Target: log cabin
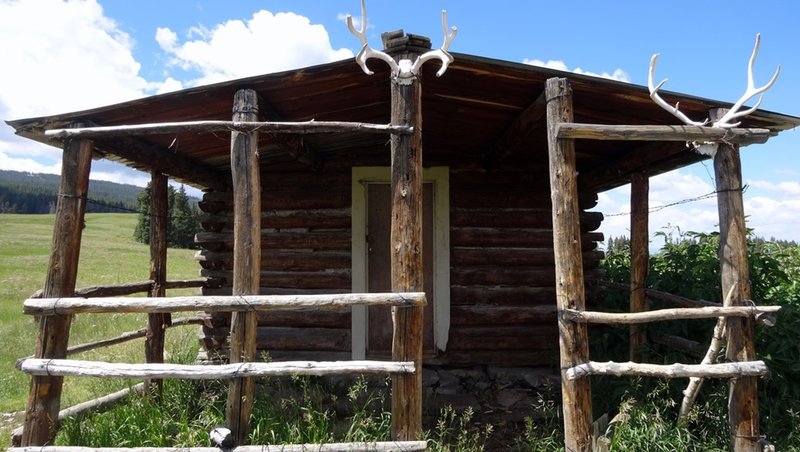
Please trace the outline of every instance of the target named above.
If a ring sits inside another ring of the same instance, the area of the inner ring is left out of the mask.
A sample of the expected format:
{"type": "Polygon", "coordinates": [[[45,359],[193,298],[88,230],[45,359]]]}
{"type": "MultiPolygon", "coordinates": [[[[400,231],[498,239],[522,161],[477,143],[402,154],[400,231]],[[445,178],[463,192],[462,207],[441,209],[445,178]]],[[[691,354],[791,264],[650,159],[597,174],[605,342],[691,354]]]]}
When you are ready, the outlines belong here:
{"type": "MultiPolygon", "coordinates": [[[[546,79],[566,77],[572,86],[574,122],[629,125],[676,124],[676,119],[651,101],[647,88],[627,83],[455,52],[446,75],[437,78],[435,63],[423,67],[420,75],[423,184],[422,252],[424,289],[428,300],[424,315],[423,362],[445,366],[481,365],[514,366],[556,365],[559,359],[545,88],[546,79]]],[[[284,134],[261,132],[257,150],[260,185],[260,267],[257,284],[260,294],[310,294],[390,291],[390,230],[392,195],[389,189],[391,153],[388,135],[351,130],[317,134],[284,134]]],[[[243,88],[256,93],[255,105],[240,120],[309,122],[338,121],[367,124],[392,124],[388,67],[372,63],[373,76],[366,76],[351,59],[193,88],[84,111],[7,122],[22,136],[59,147],[44,131],[76,125],[111,126],[214,120],[229,121],[235,93],[243,88]]],[[[227,134],[174,130],[170,132],[92,137],[92,154],[202,189],[202,231],[196,235],[198,270],[207,280],[202,295],[233,294],[234,227],[231,140],[227,134]]],[[[391,318],[386,310],[358,307],[342,311],[287,311],[258,314],[257,346],[273,360],[379,358],[391,354],[391,318]]],[[[656,175],[708,158],[689,149],[685,142],[603,141],[577,140],[575,146],[583,269],[588,281],[598,274],[603,213],[594,211],[599,193],[628,183],[639,174],[656,175]]],[[[230,314],[208,313],[200,338],[209,358],[225,357],[229,346],[230,314]]],[[[766,129],[773,134],[798,126],[800,118],[759,110],[744,119],[742,127],[766,129]]],[[[684,113],[703,118],[714,108],[729,108],[731,104],[682,94],[663,92],[670,102],[680,101],[684,113]]],[[[384,41],[386,53],[421,52],[431,48],[427,38],[394,33],[384,41]]]]}

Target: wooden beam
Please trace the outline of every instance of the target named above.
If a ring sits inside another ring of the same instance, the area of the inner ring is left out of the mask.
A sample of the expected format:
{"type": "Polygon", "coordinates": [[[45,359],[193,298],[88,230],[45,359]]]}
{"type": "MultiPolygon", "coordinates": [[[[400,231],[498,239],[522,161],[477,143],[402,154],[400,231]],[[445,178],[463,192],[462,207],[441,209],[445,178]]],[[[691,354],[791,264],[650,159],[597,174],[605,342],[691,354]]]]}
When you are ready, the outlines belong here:
{"type": "Polygon", "coordinates": [[[404,125],[363,123],[357,122],[334,121],[268,122],[263,122],[253,118],[228,121],[211,120],[153,123],[129,125],[88,127],[69,129],[50,129],[45,131],[45,136],[51,138],[66,138],[70,137],[91,138],[152,135],[167,135],[190,132],[196,133],[237,132],[242,134],[267,133],[311,134],[345,132],[359,132],[364,133],[410,135],[414,133],[411,127],[404,125]]]}
{"type": "Polygon", "coordinates": [[[660,365],[635,363],[629,362],[625,363],[609,362],[604,363],[596,362],[585,363],[567,370],[566,377],[571,380],[580,380],[587,376],[594,375],[637,376],[665,378],[688,378],[692,377],[715,378],[737,378],[765,376],[769,374],[769,370],[763,361],[742,362],[715,364],[702,364],[692,365],[682,364],[660,365]]]}
{"type": "MultiPolygon", "coordinates": [[[[631,313],[643,312],[647,310],[646,290],[646,283],[649,261],[649,177],[646,171],[633,173],[631,180],[631,216],[630,220],[631,236],[630,250],[631,256],[631,274],[629,308],[631,313]]],[[[642,362],[641,347],[646,343],[647,335],[647,329],[640,325],[631,325],[629,332],[629,360],[635,362],[642,362]]]]}
{"type": "MultiPolygon", "coordinates": [[[[167,234],[168,216],[168,181],[166,176],[158,172],[153,172],[151,176],[150,193],[150,228],[149,233],[150,255],[150,279],[153,283],[149,295],[153,297],[165,297],[166,293],[165,285],[167,274],[167,246],[168,238],[167,234]]],[[[164,363],[164,347],[166,328],[171,323],[171,314],[167,313],[148,314],[148,326],[145,341],[145,359],[147,363],[164,363]]],[[[149,391],[160,394],[163,386],[161,380],[154,380],[145,383],[149,391]]]]}
{"type": "Polygon", "coordinates": [[[98,299],[74,298],[30,298],[23,303],[23,313],[33,315],[48,316],[83,313],[158,313],[195,311],[222,312],[266,311],[300,309],[316,310],[320,309],[335,310],[348,309],[355,305],[366,306],[382,305],[404,307],[426,306],[425,292],[402,292],[400,293],[357,293],[294,295],[244,295],[216,296],[204,295],[162,298],[158,297],[109,297],[98,299]]]}
{"type": "MultiPolygon", "coordinates": [[[[731,306],[747,306],[751,297],[745,218],[743,203],[743,187],[739,146],[721,142],[714,157],[714,166],[720,226],[719,250],[722,292],[723,296],[736,285],[731,306]]],[[[759,439],[759,404],[757,392],[757,379],[752,377],[734,379],[729,382],[729,419],[732,443],[734,451],[760,451],[759,439]]],[[[753,320],[749,318],[727,320],[727,343],[726,358],[732,362],[751,361],[756,358],[753,336],[753,320]]],[[[722,110],[711,110],[710,115],[711,121],[723,115],[722,110]]]]}
{"type": "MultiPolygon", "coordinates": [[[[45,298],[72,297],[75,289],[80,251],[93,146],[92,141],[71,139],[64,142],[61,182],[57,202],[50,259],[43,292],[45,298]]],[[[60,408],[63,377],[45,375],[32,378],[25,416],[24,430],[21,440],[22,446],[42,446],[53,442],[57,429],[57,418],[60,408]]],[[[35,356],[44,359],[63,359],[66,355],[72,316],[67,314],[49,316],[42,316],[39,320],[39,331],[36,342],[35,356]]]]}
{"type": "Polygon", "coordinates": [[[622,141],[651,141],[704,142],[708,141],[741,144],[765,143],[770,137],[778,134],[768,129],[748,128],[726,128],[683,125],[619,125],[568,123],[561,123],[557,132],[559,138],[622,141]]]}
{"type": "Polygon", "coordinates": [[[499,139],[495,141],[491,148],[486,152],[485,165],[487,171],[493,171],[507,155],[528,143],[533,130],[542,125],[540,121],[544,117],[546,110],[545,94],[544,90],[521,114],[514,119],[499,139]]]}
{"type": "MultiPolygon", "coordinates": [[[[585,307],[584,278],[582,261],[576,162],[574,140],[558,138],[557,131],[560,123],[573,121],[572,90],[567,78],[549,78],[546,82],[548,144],[553,226],[557,305],[561,312],[568,309],[582,311],[585,307]]],[[[565,370],[589,362],[587,325],[571,321],[561,314],[558,321],[561,370],[562,374],[562,398],[564,421],[565,449],[572,451],[590,451],[592,447],[592,423],[591,384],[589,379],[569,380],[565,370]]]]}
{"type": "Polygon", "coordinates": [[[613,187],[608,181],[630,178],[633,173],[647,169],[650,176],[654,175],[662,162],[667,162],[677,157],[682,153],[693,152],[682,143],[672,142],[654,142],[645,144],[638,148],[630,151],[618,158],[584,172],[579,177],[579,183],[582,190],[603,191],[613,187]]]}
{"type": "MultiPolygon", "coordinates": [[[[422,131],[421,80],[417,79],[408,84],[401,84],[396,78],[391,81],[391,123],[405,125],[413,129],[413,135],[391,135],[391,225],[390,229],[391,251],[390,255],[391,291],[396,292],[423,292],[424,286],[422,225],[423,205],[422,131]]],[[[392,439],[398,441],[418,440],[422,434],[422,353],[424,322],[424,309],[420,307],[392,307],[393,329],[392,356],[393,361],[413,361],[418,371],[412,375],[392,375],[392,439]]],[[[416,58],[416,54],[403,51],[395,55],[395,59],[416,58]]]]}
{"type": "Polygon", "coordinates": [[[125,136],[120,136],[113,139],[113,145],[108,146],[108,152],[119,157],[136,163],[150,169],[177,179],[194,182],[208,188],[223,188],[225,184],[225,178],[222,173],[197,161],[184,157],[169,150],[143,140],[125,136]]]}
{"type": "MultiPolygon", "coordinates": [[[[323,165],[323,160],[316,151],[309,147],[298,135],[282,134],[269,134],[268,137],[261,137],[274,143],[289,154],[297,161],[307,166],[313,171],[317,171],[321,169],[323,165]]],[[[259,96],[259,109],[266,118],[272,121],[285,121],[285,116],[280,113],[277,109],[262,96],[259,96]]]]}
{"type": "Polygon", "coordinates": [[[34,359],[23,360],[20,364],[20,370],[33,375],[86,376],[102,378],[167,378],[200,380],[274,376],[301,375],[372,374],[384,375],[401,373],[406,374],[413,374],[415,370],[414,362],[374,361],[318,361],[252,362],[243,362],[224,365],[205,365],[163,364],[138,364],[56,359],[34,359]]]}
{"type": "MultiPolygon", "coordinates": [[[[234,296],[259,294],[261,258],[261,189],[258,156],[258,134],[253,132],[232,131],[231,136],[231,170],[234,201],[234,262],[232,292],[234,296]]],[[[255,393],[255,380],[251,377],[233,379],[230,383],[226,408],[227,427],[231,429],[236,444],[248,444],[255,393]]],[[[252,311],[233,311],[231,319],[230,348],[229,362],[235,364],[256,361],[257,315],[252,311]]],[[[233,108],[233,121],[245,121],[250,122],[258,120],[258,103],[256,91],[249,89],[236,91],[233,108]]]]}
{"type": "Polygon", "coordinates": [[[626,324],[648,323],[658,321],[696,319],[714,319],[718,317],[724,317],[751,318],[762,314],[778,312],[782,306],[753,306],[740,305],[727,307],[706,307],[661,309],[636,313],[614,313],[568,309],[564,309],[563,316],[571,321],[583,323],[626,324]]]}

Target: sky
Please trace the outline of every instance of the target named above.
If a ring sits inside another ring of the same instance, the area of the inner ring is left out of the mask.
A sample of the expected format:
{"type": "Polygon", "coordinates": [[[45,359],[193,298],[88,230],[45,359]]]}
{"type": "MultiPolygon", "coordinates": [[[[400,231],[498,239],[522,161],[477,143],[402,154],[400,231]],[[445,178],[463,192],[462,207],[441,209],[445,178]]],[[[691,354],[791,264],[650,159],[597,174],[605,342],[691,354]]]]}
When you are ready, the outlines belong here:
{"type": "MultiPolygon", "coordinates": [[[[359,0],[239,0],[228,2],[213,0],[0,0],[0,119],[6,120],[69,112],[215,82],[350,58],[360,49],[359,40],[347,31],[345,16],[350,13],[360,20],[359,0]]],[[[766,83],[780,64],[781,76],[765,96],[760,108],[800,117],[800,3],[795,0],[649,2],[628,0],[544,2],[540,1],[408,0],[401,2],[367,0],[367,36],[373,47],[380,48],[380,32],[399,29],[431,37],[435,47],[442,43],[441,9],[447,9],[450,23],[460,30],[449,50],[612,78],[645,86],[651,54],[661,53],[656,79],[670,78],[663,89],[734,103],[747,86],[747,65],[757,32],[763,37],[755,69],[755,85],[766,83]]],[[[741,149],[748,225],[758,236],[800,241],[800,129],[785,132],[766,143],[741,149]]],[[[699,197],[714,191],[712,164],[705,162],[651,178],[650,188],[652,248],[664,242],[655,232],[714,231],[718,222],[715,197],[665,207],[670,204],[699,197]]],[[[0,169],[59,174],[61,150],[17,137],[4,122],[0,126],[0,169]]],[[[602,230],[608,238],[629,235],[629,186],[600,194],[598,209],[607,215],[602,230]]],[[[145,185],[150,176],[107,161],[93,163],[92,178],[145,185]]]]}

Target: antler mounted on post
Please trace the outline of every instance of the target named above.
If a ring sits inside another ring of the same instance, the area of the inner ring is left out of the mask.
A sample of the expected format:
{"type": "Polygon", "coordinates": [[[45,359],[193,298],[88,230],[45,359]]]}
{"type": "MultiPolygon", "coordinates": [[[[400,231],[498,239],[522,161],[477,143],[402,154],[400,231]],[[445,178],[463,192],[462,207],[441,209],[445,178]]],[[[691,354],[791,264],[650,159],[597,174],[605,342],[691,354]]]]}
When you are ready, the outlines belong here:
{"type": "Polygon", "coordinates": [[[385,52],[372,49],[369,45],[366,35],[367,21],[365,0],[362,0],[361,5],[362,22],[360,31],[356,31],[351,14],[346,19],[350,32],[358,38],[362,44],[362,48],[356,57],[356,61],[367,75],[371,75],[375,72],[368,69],[366,63],[368,59],[373,58],[383,60],[390,66],[393,78],[402,84],[410,84],[418,74],[423,64],[432,59],[440,59],[442,64],[436,76],[442,76],[454,59],[447,51],[457,33],[457,26],[448,28],[446,11],[442,10],[442,22],[444,34],[444,42],[440,49],[430,51],[421,55],[414,61],[403,59],[397,62],[385,52]]]}
{"type": "MultiPolygon", "coordinates": [[[[777,67],[776,71],[768,83],[760,87],[756,88],[754,84],[753,69],[760,45],[760,34],[757,34],[754,48],[748,63],[748,86],[743,95],[734,104],[727,113],[712,123],[710,127],[725,128],[735,128],[742,122],[730,122],[736,119],[746,116],[757,110],[763,99],[763,93],[773,86],[780,73],[780,66],[777,67]],[[744,104],[756,95],[760,95],[759,99],[753,107],[740,111],[744,104]]],[[[658,105],[688,125],[701,126],[708,124],[708,119],[701,122],[692,120],[679,110],[679,102],[674,106],[670,105],[659,96],[658,91],[666,82],[666,78],[657,85],[654,85],[654,78],[656,63],[660,54],[656,53],[651,58],[648,79],[648,85],[651,99],[658,105]]],[[[705,142],[700,144],[694,143],[698,151],[704,154],[713,156],[718,144],[714,142],[705,142]]]]}

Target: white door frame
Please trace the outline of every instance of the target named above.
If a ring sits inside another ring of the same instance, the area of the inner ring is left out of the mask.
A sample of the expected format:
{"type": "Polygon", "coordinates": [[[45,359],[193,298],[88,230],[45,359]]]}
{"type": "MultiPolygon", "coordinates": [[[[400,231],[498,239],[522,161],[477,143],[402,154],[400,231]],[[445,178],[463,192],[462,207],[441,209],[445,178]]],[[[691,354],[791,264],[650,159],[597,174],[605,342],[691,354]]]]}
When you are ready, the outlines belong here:
{"type": "MultiPolygon", "coordinates": [[[[449,167],[433,167],[423,169],[423,182],[433,183],[433,241],[434,245],[433,266],[435,303],[433,307],[434,323],[434,345],[439,350],[445,352],[449,335],[450,317],[450,261],[449,206],[449,167]]],[[[351,245],[351,255],[352,293],[363,293],[367,291],[368,271],[367,261],[368,255],[366,239],[367,211],[367,184],[373,182],[389,183],[390,179],[390,167],[352,167],[351,213],[352,230],[351,245]]],[[[351,314],[352,359],[356,360],[365,359],[367,344],[367,309],[363,306],[354,306],[351,314]]]]}

